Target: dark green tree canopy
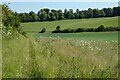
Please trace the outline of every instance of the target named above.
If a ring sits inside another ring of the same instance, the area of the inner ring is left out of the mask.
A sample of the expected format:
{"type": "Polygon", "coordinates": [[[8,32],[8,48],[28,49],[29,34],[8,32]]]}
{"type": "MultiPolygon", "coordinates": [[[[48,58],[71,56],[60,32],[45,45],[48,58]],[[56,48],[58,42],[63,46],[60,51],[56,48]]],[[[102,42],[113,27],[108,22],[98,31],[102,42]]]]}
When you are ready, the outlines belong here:
{"type": "Polygon", "coordinates": [[[52,21],[56,20],[71,19],[75,19],[90,18],[94,18],[105,17],[120,16],[120,7],[112,7],[114,8],[109,8],[97,9],[93,9],[89,8],[86,10],[81,10],[81,11],[78,9],[77,8],[75,12],[74,13],[73,9],[64,9],[64,13],[62,10],[57,10],[53,9],[51,10],[47,8],[46,8],[39,10],[37,14],[36,13],[32,11],[28,13],[16,13],[16,15],[19,15],[19,18],[21,22],[28,22],[43,21],[52,21]]]}

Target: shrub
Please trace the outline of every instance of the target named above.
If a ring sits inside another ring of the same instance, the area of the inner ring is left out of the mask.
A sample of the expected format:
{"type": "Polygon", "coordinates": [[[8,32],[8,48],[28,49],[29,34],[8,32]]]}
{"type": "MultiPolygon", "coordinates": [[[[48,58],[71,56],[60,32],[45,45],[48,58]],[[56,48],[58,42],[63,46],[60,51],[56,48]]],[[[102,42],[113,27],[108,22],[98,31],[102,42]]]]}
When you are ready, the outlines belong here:
{"type": "Polygon", "coordinates": [[[106,31],[106,29],[104,25],[100,25],[95,31],[97,32],[106,31]]]}
{"type": "Polygon", "coordinates": [[[46,28],[42,28],[42,30],[38,33],[44,33],[46,30],[46,28]]]}
{"type": "Polygon", "coordinates": [[[58,26],[57,25],[56,30],[60,29],[60,26],[58,26]]]}
{"type": "Polygon", "coordinates": [[[108,27],[107,26],[106,31],[116,31],[117,27],[108,27]]]}
{"type": "Polygon", "coordinates": [[[27,37],[27,33],[23,31],[21,34],[25,37],[27,37]]]}
{"type": "Polygon", "coordinates": [[[75,32],[84,32],[86,30],[82,28],[78,28],[78,30],[77,28],[75,32]]]}
{"type": "Polygon", "coordinates": [[[120,31],[120,27],[116,27],[116,31],[120,31]]]}
{"type": "Polygon", "coordinates": [[[52,31],[52,33],[61,33],[60,26],[58,26],[57,25],[56,30],[52,31]]]}
{"type": "Polygon", "coordinates": [[[85,30],[87,31],[85,32],[95,32],[95,28],[89,28],[85,30]]]}
{"type": "Polygon", "coordinates": [[[62,33],[69,33],[74,32],[74,30],[69,28],[62,30],[62,33]]]}
{"type": "Polygon", "coordinates": [[[84,28],[72,29],[68,28],[63,30],[60,30],[60,26],[58,26],[57,25],[56,30],[52,31],[52,33],[69,33],[82,32],[97,32],[110,31],[120,31],[120,27],[106,27],[106,29],[104,25],[101,25],[97,28],[84,28]]]}
{"type": "Polygon", "coordinates": [[[52,33],[61,33],[61,30],[59,29],[55,29],[57,30],[52,31],[52,33]]]}

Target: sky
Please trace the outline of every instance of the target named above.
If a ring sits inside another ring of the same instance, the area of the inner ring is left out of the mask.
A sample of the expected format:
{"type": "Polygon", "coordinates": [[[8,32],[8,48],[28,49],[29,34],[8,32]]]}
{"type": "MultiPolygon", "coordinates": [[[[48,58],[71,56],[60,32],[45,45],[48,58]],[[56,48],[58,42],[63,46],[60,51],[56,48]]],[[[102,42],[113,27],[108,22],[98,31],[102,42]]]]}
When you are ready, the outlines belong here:
{"type": "Polygon", "coordinates": [[[39,10],[45,8],[54,9],[58,10],[59,9],[63,11],[65,10],[63,9],[73,9],[75,12],[76,9],[83,10],[87,10],[89,8],[96,8],[100,9],[105,8],[118,6],[118,2],[10,2],[9,6],[11,10],[12,9],[14,11],[19,13],[24,12],[28,12],[33,11],[37,13],[39,10]]]}

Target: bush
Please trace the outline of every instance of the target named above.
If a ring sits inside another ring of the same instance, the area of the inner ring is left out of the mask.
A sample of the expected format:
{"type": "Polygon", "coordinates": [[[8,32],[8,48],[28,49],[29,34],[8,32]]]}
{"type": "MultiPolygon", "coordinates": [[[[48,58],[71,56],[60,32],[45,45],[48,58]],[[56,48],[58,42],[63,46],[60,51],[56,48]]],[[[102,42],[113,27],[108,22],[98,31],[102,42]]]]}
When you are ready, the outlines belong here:
{"type": "Polygon", "coordinates": [[[61,30],[59,29],[55,29],[57,30],[52,31],[52,33],[61,33],[61,30]]]}
{"type": "Polygon", "coordinates": [[[46,32],[46,28],[42,28],[42,30],[38,33],[42,33],[46,32]]]}
{"type": "Polygon", "coordinates": [[[95,28],[89,28],[85,30],[87,31],[85,32],[95,32],[95,28]]]}
{"type": "Polygon", "coordinates": [[[61,33],[60,26],[58,26],[57,25],[56,30],[52,31],[52,33],[61,33]]]}
{"type": "Polygon", "coordinates": [[[62,33],[70,33],[74,32],[74,30],[69,28],[62,30],[62,33]]]}
{"type": "Polygon", "coordinates": [[[120,27],[116,27],[116,31],[120,31],[120,27]]]}
{"type": "Polygon", "coordinates": [[[108,27],[107,26],[106,31],[116,31],[117,27],[108,27]]]}
{"type": "Polygon", "coordinates": [[[76,32],[84,32],[86,30],[82,28],[79,28],[74,31],[76,32]]]}
{"type": "Polygon", "coordinates": [[[27,37],[27,33],[23,31],[21,34],[25,37],[27,37]]]}
{"type": "Polygon", "coordinates": [[[100,25],[95,31],[98,32],[100,32],[103,31],[101,32],[106,31],[106,29],[104,25],[100,25]]]}
{"type": "Polygon", "coordinates": [[[82,32],[97,32],[110,31],[120,31],[120,27],[106,27],[106,29],[104,25],[101,25],[97,28],[84,28],[72,29],[68,28],[63,30],[60,30],[60,26],[58,26],[57,25],[56,30],[52,31],[52,33],[69,33],[82,32]]]}
{"type": "Polygon", "coordinates": [[[57,25],[56,30],[60,29],[60,26],[58,26],[57,25]]]}

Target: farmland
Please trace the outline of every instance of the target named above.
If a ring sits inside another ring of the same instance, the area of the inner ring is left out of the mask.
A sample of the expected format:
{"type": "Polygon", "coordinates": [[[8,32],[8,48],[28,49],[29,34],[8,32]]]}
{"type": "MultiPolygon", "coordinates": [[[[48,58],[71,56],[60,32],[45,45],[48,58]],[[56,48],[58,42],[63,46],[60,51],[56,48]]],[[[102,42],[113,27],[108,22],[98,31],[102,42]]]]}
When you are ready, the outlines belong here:
{"type": "Polygon", "coordinates": [[[19,78],[70,78],[114,78],[118,77],[118,32],[92,32],[72,33],[59,33],[55,34],[49,33],[49,31],[51,31],[55,29],[57,25],[60,25],[62,29],[67,28],[89,27],[97,27],[102,24],[103,24],[107,27],[112,26],[117,26],[118,24],[117,17],[112,17],[110,18],[85,19],[71,20],[67,20],[48,22],[41,22],[23,23],[21,24],[22,28],[24,31],[28,31],[27,34],[28,38],[22,37],[24,36],[19,35],[19,37],[14,39],[9,39],[3,38],[3,72],[2,77],[5,78],[12,78],[10,77],[19,78]],[[38,33],[42,28],[46,28],[47,29],[48,33],[38,33]],[[34,31],[36,33],[34,33],[30,31],[34,31]]]}
{"type": "Polygon", "coordinates": [[[105,41],[113,41],[111,40],[116,41],[118,41],[118,32],[96,32],[98,33],[94,32],[84,32],[82,33],[64,33],[66,34],[62,33],[52,34],[53,33],[49,34],[51,33],[39,34],[39,33],[32,35],[36,38],[42,37],[55,38],[65,38],[72,39],[85,40],[94,40],[98,41],[96,40],[105,41]]]}
{"type": "Polygon", "coordinates": [[[85,19],[79,19],[69,20],[55,21],[51,22],[53,21],[41,22],[36,22],[22,23],[21,26],[24,31],[34,31],[39,32],[42,28],[46,28],[47,31],[51,31],[55,30],[56,26],[60,25],[59,26],[62,28],[60,29],[70,28],[74,28],[72,29],[79,28],[95,28],[101,25],[102,24],[103,24],[107,27],[114,26],[118,26],[118,17],[109,17],[107,18],[99,18],[95,19],[97,18],[85,19]]]}

